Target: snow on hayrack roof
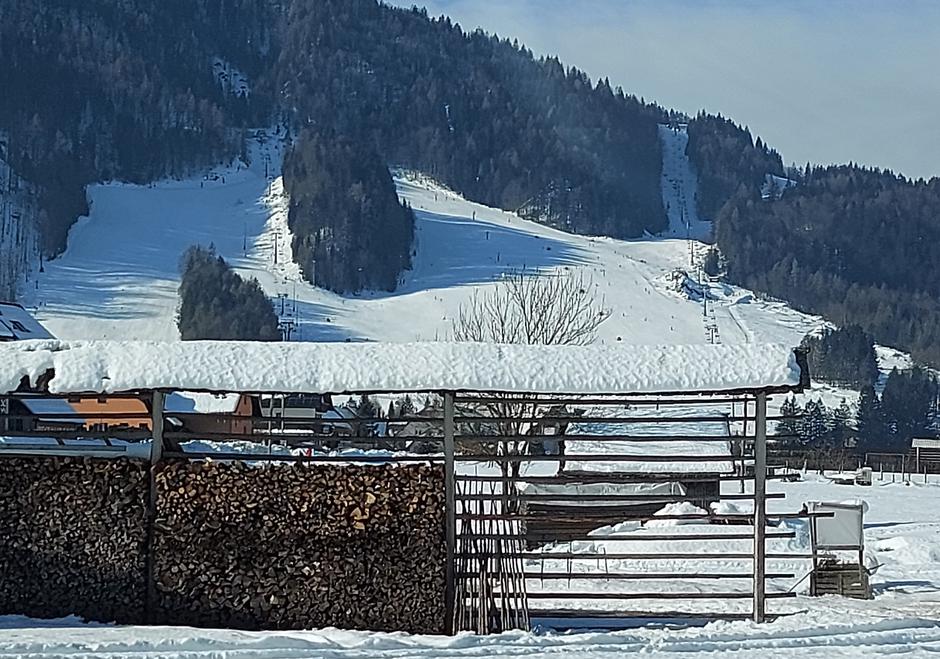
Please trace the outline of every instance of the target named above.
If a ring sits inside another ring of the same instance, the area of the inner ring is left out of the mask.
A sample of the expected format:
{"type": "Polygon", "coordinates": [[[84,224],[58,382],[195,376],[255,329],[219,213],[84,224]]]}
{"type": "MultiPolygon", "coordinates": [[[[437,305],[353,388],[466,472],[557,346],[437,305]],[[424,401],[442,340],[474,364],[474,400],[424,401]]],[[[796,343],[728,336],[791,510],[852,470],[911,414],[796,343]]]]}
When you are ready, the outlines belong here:
{"type": "Polygon", "coordinates": [[[326,393],[452,391],[576,394],[650,394],[799,389],[802,374],[793,349],[783,345],[563,346],[502,345],[475,343],[273,343],[205,341],[178,342],[62,341],[28,341],[0,344],[0,393],[16,390],[25,376],[34,387],[43,375],[54,372],[47,386],[51,393],[107,393],[161,389],[218,392],[309,392],[326,393]]]}

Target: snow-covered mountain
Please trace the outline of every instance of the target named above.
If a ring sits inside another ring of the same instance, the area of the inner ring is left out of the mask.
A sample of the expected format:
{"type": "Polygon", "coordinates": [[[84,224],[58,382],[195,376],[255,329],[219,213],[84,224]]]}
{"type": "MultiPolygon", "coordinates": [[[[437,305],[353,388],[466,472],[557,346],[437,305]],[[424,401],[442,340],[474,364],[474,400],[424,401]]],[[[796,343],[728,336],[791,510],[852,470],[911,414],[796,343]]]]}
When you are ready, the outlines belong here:
{"type": "MultiPolygon", "coordinates": [[[[703,243],[685,240],[685,227],[671,228],[669,236],[630,241],[572,235],[521,219],[514,214],[472,203],[421,174],[396,172],[399,195],[413,206],[417,219],[414,266],[395,293],[334,294],[307,284],[292,259],[286,200],[277,168],[282,156],[279,140],[273,135],[252,145],[250,164],[239,162],[188,180],[166,181],[147,186],[110,183],[90,188],[92,212],[72,229],[66,253],[49,263],[27,303],[38,308],[38,317],[62,338],[105,338],[174,339],[179,257],[190,244],[211,244],[243,275],[256,277],[270,297],[284,296],[284,315],[296,313],[299,340],[424,340],[447,337],[457,308],[475,291],[491,287],[506,273],[515,270],[584,273],[613,315],[600,331],[600,342],[655,343],[707,343],[707,325],[716,324],[722,342],[775,341],[796,342],[821,321],[786,309],[785,305],[759,301],[746,290],[700,281],[689,259],[700,251],[703,243]],[[705,316],[701,299],[703,289],[715,303],[705,316]]],[[[694,209],[688,169],[670,164],[680,160],[668,147],[664,180],[684,180],[684,185],[664,186],[664,198],[670,209],[694,209]]],[[[663,139],[680,147],[683,134],[670,133],[663,139]]],[[[707,224],[693,217],[698,236],[707,224]]]]}
{"type": "MultiPolygon", "coordinates": [[[[414,265],[396,292],[343,296],[311,286],[291,259],[291,236],[287,221],[287,201],[277,167],[283,157],[280,137],[271,132],[251,144],[250,163],[238,162],[191,179],[166,181],[146,186],[111,183],[91,187],[92,213],[72,227],[66,253],[48,264],[27,299],[41,321],[60,338],[177,339],[176,319],[179,256],[190,244],[211,244],[243,275],[256,278],[271,297],[280,316],[295,321],[294,340],[370,340],[403,341],[448,339],[458,308],[476,292],[491,288],[508,272],[521,269],[546,273],[582,272],[611,314],[598,333],[600,343],[679,344],[781,342],[797,345],[806,333],[822,327],[825,321],[790,309],[785,303],[760,299],[749,291],[700,277],[698,263],[710,225],[695,215],[695,176],[684,154],[686,133],[665,127],[660,131],[663,142],[663,194],[671,224],[667,235],[631,241],[574,235],[521,219],[516,214],[475,204],[418,173],[395,172],[399,195],[413,206],[417,218],[414,265]]],[[[851,393],[822,389],[819,394],[834,404],[851,393]]]]}

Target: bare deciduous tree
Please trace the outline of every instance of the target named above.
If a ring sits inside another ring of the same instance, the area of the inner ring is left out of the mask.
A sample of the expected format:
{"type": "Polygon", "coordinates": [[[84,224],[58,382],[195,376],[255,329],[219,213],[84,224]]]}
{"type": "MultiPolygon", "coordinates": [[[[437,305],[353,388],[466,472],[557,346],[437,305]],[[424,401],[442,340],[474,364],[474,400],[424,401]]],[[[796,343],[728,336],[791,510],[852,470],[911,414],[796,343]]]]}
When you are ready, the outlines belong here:
{"type": "MultiPolygon", "coordinates": [[[[593,282],[581,274],[530,274],[523,271],[510,272],[491,292],[474,294],[469,303],[461,307],[453,324],[453,337],[458,341],[522,344],[567,345],[584,345],[594,342],[598,328],[610,315],[610,310],[595,300],[593,282]]],[[[563,406],[551,406],[533,401],[530,395],[525,402],[517,402],[521,397],[506,394],[492,396],[492,402],[478,406],[476,412],[483,416],[502,419],[491,423],[482,423],[467,429],[474,435],[492,434],[513,439],[474,446],[469,451],[516,455],[529,451],[529,436],[559,434],[567,424],[542,423],[534,420],[547,414],[554,416],[569,416],[563,406]]],[[[505,477],[518,478],[521,463],[501,464],[505,477]]]]}
{"type": "Polygon", "coordinates": [[[482,293],[476,292],[467,305],[461,307],[453,324],[453,337],[458,341],[560,345],[584,345],[594,342],[598,328],[610,315],[610,310],[597,302],[593,294],[593,283],[582,274],[529,274],[523,271],[514,271],[505,276],[493,291],[482,293]]]}

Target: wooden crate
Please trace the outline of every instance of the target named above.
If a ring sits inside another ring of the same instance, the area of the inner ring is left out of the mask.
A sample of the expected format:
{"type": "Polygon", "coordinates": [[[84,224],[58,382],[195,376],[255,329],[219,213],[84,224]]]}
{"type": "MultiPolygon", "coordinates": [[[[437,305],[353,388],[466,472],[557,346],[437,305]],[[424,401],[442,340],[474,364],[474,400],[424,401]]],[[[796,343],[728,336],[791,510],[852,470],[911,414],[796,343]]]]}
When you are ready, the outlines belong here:
{"type": "Polygon", "coordinates": [[[811,576],[811,594],[815,596],[833,594],[858,599],[872,599],[872,594],[867,571],[857,563],[841,563],[826,561],[819,563],[811,576]]]}

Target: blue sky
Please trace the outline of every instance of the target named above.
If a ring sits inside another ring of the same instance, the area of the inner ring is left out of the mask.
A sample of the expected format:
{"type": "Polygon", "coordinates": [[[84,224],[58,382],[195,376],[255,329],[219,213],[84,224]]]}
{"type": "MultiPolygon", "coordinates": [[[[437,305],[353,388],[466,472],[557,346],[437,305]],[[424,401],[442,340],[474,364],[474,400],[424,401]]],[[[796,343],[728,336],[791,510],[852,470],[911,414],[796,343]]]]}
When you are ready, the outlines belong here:
{"type": "MultiPolygon", "coordinates": [[[[554,54],[595,76],[606,76],[629,92],[690,113],[705,108],[742,122],[782,152],[786,162],[856,162],[890,168],[913,177],[940,176],[940,2],[896,0],[747,2],[674,0],[417,0],[433,15],[447,13],[467,30],[479,26],[503,36],[516,37],[538,54],[554,54]]],[[[395,4],[410,6],[414,1],[396,0],[395,4]]]]}

